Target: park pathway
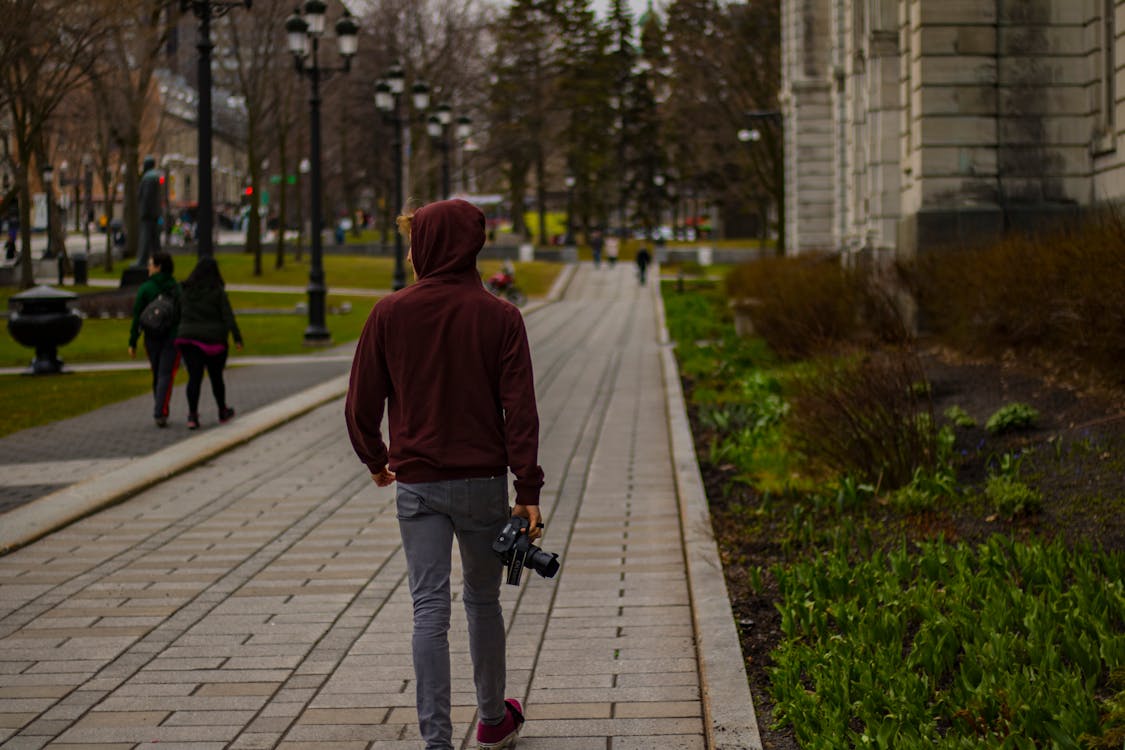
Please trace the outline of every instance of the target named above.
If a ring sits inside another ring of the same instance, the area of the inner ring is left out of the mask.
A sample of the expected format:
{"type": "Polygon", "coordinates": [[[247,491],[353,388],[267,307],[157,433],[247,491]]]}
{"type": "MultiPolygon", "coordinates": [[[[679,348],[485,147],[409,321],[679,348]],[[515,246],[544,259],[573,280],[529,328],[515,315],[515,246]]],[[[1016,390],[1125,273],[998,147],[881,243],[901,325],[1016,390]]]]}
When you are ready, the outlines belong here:
{"type": "MultiPolygon", "coordinates": [[[[0,558],[0,743],[5,748],[126,748],[157,742],[164,748],[418,748],[410,649],[411,609],[391,490],[375,488],[349,447],[338,399],[196,468],[0,558]]],[[[552,581],[528,573],[520,588],[504,586],[511,694],[525,700],[529,717],[521,750],[692,750],[708,746],[704,656],[698,651],[684,539],[699,530],[682,529],[654,291],[638,285],[628,267],[578,270],[562,300],[528,317],[541,418],[541,459],[546,475],[544,548],[561,554],[562,570],[552,581]]],[[[475,720],[463,612],[455,605],[452,632],[455,734],[463,747],[473,747],[475,720]]]]}

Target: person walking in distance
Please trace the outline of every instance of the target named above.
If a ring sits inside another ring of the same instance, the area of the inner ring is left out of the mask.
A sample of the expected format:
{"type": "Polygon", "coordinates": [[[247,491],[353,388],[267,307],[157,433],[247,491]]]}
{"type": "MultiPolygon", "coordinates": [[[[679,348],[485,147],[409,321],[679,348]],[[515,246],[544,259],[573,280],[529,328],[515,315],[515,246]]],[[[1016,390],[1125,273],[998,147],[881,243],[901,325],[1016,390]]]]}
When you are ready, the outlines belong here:
{"type": "Polygon", "coordinates": [[[399,219],[400,230],[408,235],[416,283],[381,299],[373,308],[358,342],[345,407],[346,424],[353,447],[380,488],[397,481],[396,506],[414,608],[412,646],[419,728],[427,750],[452,750],[451,683],[448,637],[451,613],[450,571],[453,539],[459,543],[464,584],[463,594],[479,716],[477,739],[479,749],[514,747],[524,718],[519,700],[504,698],[506,677],[504,620],[499,600],[503,564],[490,546],[512,514],[527,519],[532,541],[543,533],[538,499],[545,479],[538,463],[538,417],[529,344],[520,310],[483,288],[475,265],[485,237],[485,215],[470,203],[457,199],[433,203],[399,219]],[[508,469],[514,474],[515,506],[508,507],[508,469]],[[385,404],[388,416],[389,446],[380,433],[385,404]]]}
{"type": "Polygon", "coordinates": [[[647,271],[648,267],[651,262],[651,255],[647,247],[643,246],[638,251],[636,258],[636,262],[638,273],[638,279],[641,286],[646,284],[647,271]]]}
{"type": "Polygon", "coordinates": [[[617,236],[612,235],[605,239],[605,251],[608,262],[611,268],[615,266],[619,256],[620,251],[621,241],[617,236]]]}
{"type": "Polygon", "coordinates": [[[174,341],[179,322],[181,290],[180,284],[173,278],[174,266],[172,258],[167,252],[156,251],[149,257],[147,267],[149,276],[138,289],[134,305],[128,348],[129,358],[135,358],[137,340],[144,332],[144,344],[151,367],[154,402],[153,414],[156,425],[162,428],[167,426],[171,393],[179,360],[174,341]]]}
{"type": "Polygon", "coordinates": [[[189,374],[187,387],[188,413],[188,429],[199,429],[200,422],[198,409],[204,371],[208,374],[218,411],[218,422],[225,423],[234,416],[234,409],[227,405],[223,373],[228,355],[228,339],[233,338],[236,347],[241,351],[243,343],[217,262],[212,256],[201,257],[190,275],[184,279],[179,334],[175,342],[189,374]]]}

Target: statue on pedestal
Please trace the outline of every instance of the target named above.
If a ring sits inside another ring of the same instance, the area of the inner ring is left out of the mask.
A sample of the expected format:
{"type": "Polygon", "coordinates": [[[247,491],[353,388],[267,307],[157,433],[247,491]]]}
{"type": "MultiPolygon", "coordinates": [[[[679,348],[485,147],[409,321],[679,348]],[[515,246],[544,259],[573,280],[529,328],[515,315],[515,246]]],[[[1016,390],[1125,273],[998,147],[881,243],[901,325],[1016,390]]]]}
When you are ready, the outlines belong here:
{"type": "Polygon", "coordinates": [[[147,267],[148,261],[152,254],[160,249],[160,221],[163,213],[161,187],[161,172],[156,169],[154,156],[146,156],[143,163],[143,173],[140,180],[139,195],[140,228],[138,254],[136,266],[147,267]]]}

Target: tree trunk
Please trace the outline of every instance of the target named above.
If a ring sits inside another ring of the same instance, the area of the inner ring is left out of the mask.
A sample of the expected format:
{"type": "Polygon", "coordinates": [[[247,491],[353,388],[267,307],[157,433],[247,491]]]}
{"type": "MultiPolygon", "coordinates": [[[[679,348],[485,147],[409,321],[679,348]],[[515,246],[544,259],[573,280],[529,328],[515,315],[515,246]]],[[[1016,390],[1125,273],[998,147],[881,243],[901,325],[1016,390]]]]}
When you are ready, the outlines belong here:
{"type": "Polygon", "coordinates": [[[113,252],[114,248],[112,235],[113,205],[113,194],[110,188],[112,181],[112,171],[107,169],[101,175],[103,190],[103,206],[106,217],[106,226],[105,243],[106,251],[104,263],[104,269],[108,272],[113,272],[113,252]]]}
{"type": "Polygon", "coordinates": [[[133,140],[124,145],[124,194],[123,199],[126,240],[124,256],[130,258],[138,258],[140,227],[140,216],[138,195],[139,183],[139,144],[133,140]]]}
{"type": "Polygon", "coordinates": [[[34,286],[34,273],[32,260],[31,237],[31,199],[29,181],[29,169],[27,159],[21,158],[17,164],[17,174],[19,197],[20,229],[20,280],[19,285],[21,289],[27,289],[34,286]]]}
{"type": "Polygon", "coordinates": [[[282,129],[279,133],[279,141],[278,145],[281,179],[278,200],[278,208],[277,215],[278,219],[275,265],[276,270],[284,267],[284,245],[287,222],[288,200],[288,173],[287,134],[286,129],[282,129]]]}

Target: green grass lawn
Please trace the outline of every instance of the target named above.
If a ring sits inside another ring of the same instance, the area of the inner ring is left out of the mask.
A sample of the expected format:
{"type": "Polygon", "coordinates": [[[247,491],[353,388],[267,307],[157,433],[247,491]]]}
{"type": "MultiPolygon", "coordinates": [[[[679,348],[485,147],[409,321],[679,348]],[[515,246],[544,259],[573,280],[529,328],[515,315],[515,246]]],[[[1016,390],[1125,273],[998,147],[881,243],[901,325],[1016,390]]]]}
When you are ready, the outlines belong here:
{"type": "MultiPolygon", "coordinates": [[[[244,314],[236,317],[245,343],[242,353],[232,354],[232,363],[236,362],[239,355],[274,355],[307,353],[311,350],[304,344],[303,335],[308,323],[307,315],[265,314],[244,314]]],[[[59,356],[65,363],[112,362],[129,360],[127,351],[130,321],[126,319],[86,319],[78,336],[70,343],[59,348],[59,356]]],[[[356,298],[351,313],[326,315],[326,324],[334,343],[343,343],[357,339],[375,298],[356,298]]],[[[8,367],[28,365],[34,356],[33,350],[18,344],[8,334],[0,338],[0,366],[8,367]]],[[[144,351],[138,351],[137,357],[143,361],[144,351]]]]}
{"type": "Polygon", "coordinates": [[[31,427],[75,416],[100,407],[136,396],[151,392],[151,373],[147,370],[85,373],[51,376],[28,376],[18,375],[0,376],[0,393],[5,404],[4,419],[0,421],[0,437],[31,427]]]}
{"type": "MultiPolygon", "coordinates": [[[[325,255],[323,261],[326,283],[330,290],[334,287],[374,289],[388,289],[392,287],[394,264],[393,258],[353,255],[325,255]]],[[[288,257],[282,270],[273,268],[273,257],[263,257],[263,274],[257,277],[253,273],[253,256],[245,253],[220,253],[216,256],[225,281],[229,284],[254,284],[305,287],[308,283],[309,265],[307,254],[300,264],[288,257]]],[[[518,283],[529,297],[543,296],[549,291],[551,283],[561,270],[562,265],[541,261],[515,264],[518,283]]],[[[173,256],[176,266],[174,275],[181,280],[186,277],[194,266],[194,257],[189,255],[173,256]]],[[[110,274],[99,268],[91,269],[90,277],[100,279],[120,279],[120,262],[110,274]]],[[[499,268],[500,261],[482,260],[479,265],[482,274],[489,275],[499,268]]],[[[408,266],[406,270],[408,283],[413,278],[408,266]]],[[[84,289],[68,287],[67,290],[84,289]]]]}

